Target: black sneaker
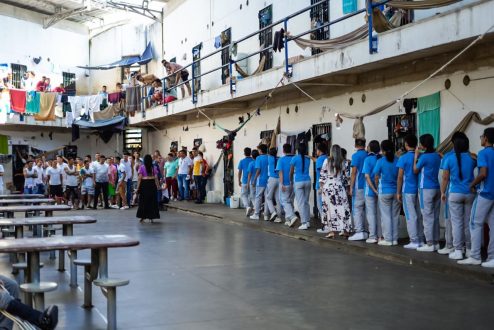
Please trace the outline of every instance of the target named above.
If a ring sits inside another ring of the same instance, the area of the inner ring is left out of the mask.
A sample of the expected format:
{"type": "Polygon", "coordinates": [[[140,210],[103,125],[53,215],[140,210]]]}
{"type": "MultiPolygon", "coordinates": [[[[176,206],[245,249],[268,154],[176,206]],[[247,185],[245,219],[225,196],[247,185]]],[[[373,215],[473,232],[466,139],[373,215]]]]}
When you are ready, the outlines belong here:
{"type": "Polygon", "coordinates": [[[55,305],[51,305],[53,306],[50,306],[44,311],[40,321],[39,322],[39,327],[43,330],[50,330],[55,329],[58,323],[58,307],[55,305]]]}

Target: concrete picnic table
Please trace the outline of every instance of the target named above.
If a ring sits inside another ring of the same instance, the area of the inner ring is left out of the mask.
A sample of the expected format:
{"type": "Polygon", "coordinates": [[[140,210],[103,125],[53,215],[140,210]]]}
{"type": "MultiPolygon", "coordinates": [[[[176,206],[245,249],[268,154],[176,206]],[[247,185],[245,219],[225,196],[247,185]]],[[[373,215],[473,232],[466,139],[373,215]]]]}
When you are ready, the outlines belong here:
{"type": "Polygon", "coordinates": [[[42,198],[46,196],[42,194],[2,194],[1,196],[0,194],[0,199],[19,199],[36,198],[42,198]]]}
{"type": "MultiPolygon", "coordinates": [[[[24,226],[56,225],[62,225],[62,230],[63,236],[73,236],[73,224],[85,224],[96,223],[96,218],[92,216],[58,216],[56,217],[39,217],[17,218],[12,218],[0,219],[0,226],[15,226],[15,236],[17,240],[24,237],[24,226]]],[[[73,262],[77,257],[77,251],[69,251],[70,265],[70,284],[73,288],[77,286],[77,268],[73,262]]],[[[58,271],[65,271],[65,266],[64,251],[60,250],[59,253],[59,264],[58,271]]],[[[22,256],[20,261],[24,261],[22,256]]]]}
{"type": "Polygon", "coordinates": [[[67,205],[17,205],[13,206],[0,206],[0,212],[6,213],[8,218],[14,218],[14,212],[28,212],[32,211],[37,212],[44,211],[46,216],[52,216],[54,211],[67,211],[71,210],[71,207],[67,205]]]}
{"type": "Polygon", "coordinates": [[[14,205],[27,204],[34,205],[32,204],[50,203],[54,203],[55,201],[54,199],[50,198],[26,198],[20,199],[22,198],[18,198],[14,199],[0,199],[0,205],[14,204],[14,205]]]}
{"type": "MultiPolygon", "coordinates": [[[[139,241],[126,235],[85,235],[83,236],[57,236],[42,238],[27,238],[12,240],[0,240],[0,253],[27,253],[27,270],[30,280],[33,284],[40,284],[40,252],[55,250],[78,250],[91,249],[91,276],[100,280],[108,280],[108,248],[130,247],[139,245],[139,241]]],[[[108,307],[111,299],[115,310],[108,309],[110,315],[107,315],[108,321],[108,329],[116,329],[116,295],[108,296],[108,307]]],[[[44,300],[34,302],[39,310],[39,305],[44,306],[44,300]]]]}

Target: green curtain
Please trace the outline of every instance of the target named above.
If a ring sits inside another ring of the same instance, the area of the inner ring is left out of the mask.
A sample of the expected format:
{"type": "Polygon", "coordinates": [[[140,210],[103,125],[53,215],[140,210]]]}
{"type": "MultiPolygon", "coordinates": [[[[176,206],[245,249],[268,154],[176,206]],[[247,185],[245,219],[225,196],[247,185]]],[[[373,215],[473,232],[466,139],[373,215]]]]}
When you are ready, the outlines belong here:
{"type": "Polygon", "coordinates": [[[434,138],[435,148],[440,142],[440,109],[441,101],[440,92],[439,92],[426,96],[418,98],[418,108],[417,112],[418,116],[418,132],[419,136],[426,134],[431,134],[434,138]]]}
{"type": "Polygon", "coordinates": [[[4,135],[0,135],[0,154],[6,155],[7,153],[8,155],[8,137],[4,135]]]}
{"type": "Polygon", "coordinates": [[[357,0],[343,0],[343,14],[347,14],[355,12],[357,9],[357,0]]]}

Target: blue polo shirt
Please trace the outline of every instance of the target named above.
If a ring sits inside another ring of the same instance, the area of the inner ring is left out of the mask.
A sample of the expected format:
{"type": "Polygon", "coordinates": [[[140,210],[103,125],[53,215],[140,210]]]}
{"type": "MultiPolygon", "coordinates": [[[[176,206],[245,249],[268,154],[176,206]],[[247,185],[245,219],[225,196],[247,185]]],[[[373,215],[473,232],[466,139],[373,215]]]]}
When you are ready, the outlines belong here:
{"type": "Polygon", "coordinates": [[[320,176],[320,172],[324,163],[324,162],[327,158],[327,155],[325,154],[321,155],[316,159],[316,181],[315,188],[316,190],[320,188],[320,184],[319,180],[320,176]]]}
{"type": "Polygon", "coordinates": [[[306,156],[304,158],[304,167],[302,171],[302,157],[299,155],[295,155],[292,159],[290,165],[294,167],[294,182],[305,182],[310,181],[309,168],[310,170],[310,158],[306,156]]]}
{"type": "Polygon", "coordinates": [[[364,176],[365,183],[364,184],[364,188],[365,196],[375,197],[376,195],[372,189],[369,186],[366,179],[365,180],[365,175],[368,174],[373,182],[374,182],[373,170],[378,160],[378,155],[371,153],[365,158],[363,167],[362,172],[364,176]]]}
{"type": "Polygon", "coordinates": [[[413,169],[414,159],[414,151],[409,151],[402,155],[399,159],[396,166],[404,171],[404,176],[403,180],[402,193],[411,194],[417,194],[417,182],[418,176],[414,173],[413,169]]]}
{"type": "Polygon", "coordinates": [[[444,154],[442,159],[441,160],[440,168],[441,170],[445,169],[444,166],[447,158],[450,156],[455,154],[454,151],[450,151],[445,154],[444,154]]]}
{"type": "Polygon", "coordinates": [[[274,178],[278,179],[279,177],[278,173],[276,172],[276,168],[278,157],[276,157],[269,155],[268,158],[268,177],[270,178],[274,178]]]}
{"type": "Polygon", "coordinates": [[[249,166],[253,161],[254,160],[250,157],[246,157],[239,162],[238,166],[238,170],[242,170],[242,174],[241,183],[244,184],[248,184],[249,166]]]}
{"type": "Polygon", "coordinates": [[[248,167],[248,171],[251,176],[251,179],[250,184],[254,184],[255,182],[255,177],[256,173],[255,162],[254,158],[253,161],[249,163],[248,167]]]}
{"type": "Polygon", "coordinates": [[[355,183],[355,187],[358,189],[364,189],[365,183],[365,176],[362,172],[365,158],[367,157],[367,153],[365,150],[361,149],[356,152],[352,155],[351,163],[351,167],[355,167],[357,170],[355,183]]]}
{"type": "Polygon", "coordinates": [[[482,181],[479,192],[482,197],[490,200],[494,200],[494,151],[493,147],[487,147],[480,151],[477,158],[477,166],[480,168],[487,167],[487,176],[484,181],[482,181]]]}
{"type": "Polygon", "coordinates": [[[379,176],[379,183],[378,190],[380,194],[396,194],[397,189],[398,166],[397,168],[398,160],[396,156],[393,161],[394,162],[389,162],[385,157],[381,157],[376,163],[372,176],[379,176]]]}
{"type": "Polygon", "coordinates": [[[290,186],[290,177],[291,161],[294,156],[292,155],[285,155],[279,159],[277,163],[276,170],[278,173],[281,172],[283,173],[283,180],[282,185],[286,186],[290,186]]]}
{"type": "Polygon", "coordinates": [[[471,192],[469,187],[471,183],[474,179],[474,171],[477,163],[471,156],[469,152],[465,152],[460,154],[461,160],[461,171],[463,178],[462,180],[459,175],[460,171],[456,155],[451,156],[447,157],[443,163],[443,169],[449,171],[450,175],[449,192],[452,193],[470,194],[471,192]]]}
{"type": "Polygon", "coordinates": [[[441,159],[440,155],[436,152],[426,153],[421,154],[417,162],[416,168],[420,170],[420,174],[419,189],[439,189],[440,187],[438,178],[440,165],[441,165],[441,159]]]}
{"type": "Polygon", "coordinates": [[[260,174],[258,178],[257,185],[259,187],[265,187],[267,186],[268,176],[268,155],[264,154],[258,156],[255,161],[255,166],[256,170],[260,170],[260,174]]]}

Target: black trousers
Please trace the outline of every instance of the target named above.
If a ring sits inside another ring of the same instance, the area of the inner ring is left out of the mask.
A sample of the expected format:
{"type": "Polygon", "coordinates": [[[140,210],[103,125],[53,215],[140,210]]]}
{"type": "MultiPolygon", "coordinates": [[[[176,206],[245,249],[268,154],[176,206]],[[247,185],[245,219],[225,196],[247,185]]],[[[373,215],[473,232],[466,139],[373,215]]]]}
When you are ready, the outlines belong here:
{"type": "Polygon", "coordinates": [[[109,183],[107,182],[96,182],[95,185],[95,192],[93,208],[97,208],[98,198],[102,191],[103,195],[103,199],[105,208],[109,208],[108,199],[108,187],[109,183]]]}

